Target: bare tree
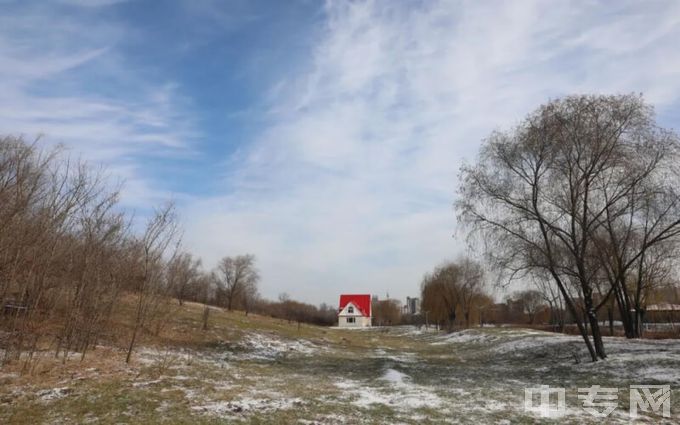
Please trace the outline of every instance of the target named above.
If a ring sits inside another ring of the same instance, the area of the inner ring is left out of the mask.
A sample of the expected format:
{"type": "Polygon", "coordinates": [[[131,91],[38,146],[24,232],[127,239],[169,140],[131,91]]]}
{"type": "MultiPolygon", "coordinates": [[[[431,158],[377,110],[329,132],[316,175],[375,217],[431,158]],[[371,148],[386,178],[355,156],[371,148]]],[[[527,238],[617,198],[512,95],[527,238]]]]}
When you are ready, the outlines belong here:
{"type": "MultiPolygon", "coordinates": [[[[79,352],[81,359],[101,339],[116,341],[128,328],[110,326],[114,307],[128,301],[120,296],[125,293],[134,298],[134,314],[129,317],[132,328],[125,360],[129,362],[139,335],[153,323],[157,335],[170,312],[169,296],[176,296],[181,302],[186,299],[212,301],[212,287],[200,273],[200,262],[187,253],[175,257],[174,249],[178,234],[174,209],[171,203],[156,211],[141,235],[132,235],[129,216],[118,205],[119,184],[110,183],[102,170],[72,159],[60,149],[40,149],[38,142],[26,143],[22,138],[0,136],[0,295],[3,362],[23,361],[23,373],[33,369],[41,357],[33,354],[48,347],[65,362],[73,352],[79,352]]],[[[209,308],[205,310],[203,327],[207,328],[209,308]]]]}
{"type": "Polygon", "coordinates": [[[234,257],[224,257],[218,264],[215,275],[218,291],[224,306],[228,310],[232,310],[244,296],[256,290],[259,279],[259,275],[255,267],[255,259],[254,255],[247,254],[234,257]]]}
{"type": "Polygon", "coordinates": [[[462,308],[466,327],[470,327],[471,322],[470,317],[472,308],[475,303],[484,293],[484,271],[481,264],[469,258],[460,258],[457,262],[460,268],[459,300],[462,308]]]}
{"type": "MultiPolygon", "coordinates": [[[[640,177],[628,183],[630,189],[626,196],[608,204],[606,212],[602,218],[602,228],[593,235],[599,249],[599,257],[604,266],[605,276],[616,299],[625,334],[629,338],[639,337],[641,316],[645,308],[644,296],[670,272],[680,243],[680,194],[677,164],[679,159],[677,138],[669,134],[658,135],[644,150],[647,157],[642,171],[635,171],[640,159],[633,161],[626,167],[640,177]]],[[[610,196],[607,191],[603,196],[610,196]]]]}
{"type": "Polygon", "coordinates": [[[208,324],[210,311],[210,307],[209,303],[214,294],[215,283],[212,274],[200,273],[196,281],[197,294],[200,301],[204,304],[202,318],[202,330],[205,331],[208,329],[208,324]]]}
{"type": "Polygon", "coordinates": [[[492,301],[485,291],[484,271],[481,263],[466,257],[460,257],[455,261],[446,263],[438,267],[431,273],[425,275],[421,284],[421,309],[427,316],[428,321],[434,321],[441,326],[445,325],[450,332],[456,324],[471,327],[473,311],[477,311],[481,322],[481,308],[487,308],[492,301]],[[462,321],[458,314],[462,310],[462,321]]]}
{"type": "Polygon", "coordinates": [[[117,258],[120,248],[128,234],[128,226],[122,213],[114,212],[118,197],[118,192],[102,193],[89,208],[78,211],[77,238],[73,241],[71,249],[65,253],[68,257],[69,272],[77,276],[73,290],[68,298],[68,306],[65,324],[59,336],[55,356],[63,349],[63,360],[66,361],[70,349],[75,348],[84,357],[88,348],[99,335],[110,315],[114,304],[118,302],[124,275],[117,266],[117,258]]]}
{"type": "Polygon", "coordinates": [[[371,307],[374,323],[379,326],[394,325],[399,323],[401,316],[401,310],[397,301],[393,299],[387,299],[383,300],[377,300],[373,301],[371,307]]]}
{"type": "Polygon", "coordinates": [[[549,321],[554,330],[561,332],[564,330],[565,320],[563,313],[564,309],[561,296],[558,289],[553,284],[550,280],[550,276],[546,276],[537,271],[532,277],[533,282],[544,302],[548,305],[550,312],[550,317],[549,321]]]}
{"type": "Polygon", "coordinates": [[[533,324],[535,319],[536,313],[542,309],[545,306],[543,302],[544,298],[542,293],[536,290],[529,289],[518,292],[514,297],[517,302],[521,303],[524,313],[528,316],[529,324],[533,324]]]}
{"type": "Polygon", "coordinates": [[[138,273],[135,280],[135,285],[137,300],[134,323],[126,358],[126,363],[129,363],[139,332],[144,326],[147,321],[156,312],[163,301],[163,297],[167,288],[165,282],[163,257],[168,253],[168,249],[175,243],[177,236],[177,223],[174,205],[169,203],[156,211],[149,221],[143,236],[133,241],[131,248],[137,252],[138,263],[136,269],[138,273]]]}
{"type": "Polygon", "coordinates": [[[246,286],[240,298],[240,307],[244,310],[246,317],[249,313],[257,303],[260,298],[260,295],[257,286],[252,284],[246,286]]]}
{"type": "Polygon", "coordinates": [[[291,298],[288,293],[284,292],[278,295],[278,302],[281,312],[280,316],[289,322],[292,322],[295,318],[296,313],[295,308],[296,307],[294,302],[291,298]]]}
{"type": "Polygon", "coordinates": [[[458,265],[451,263],[447,263],[435,269],[433,273],[425,275],[421,284],[421,296],[422,300],[421,307],[428,315],[430,320],[441,326],[445,325],[449,331],[453,330],[457,316],[457,313],[460,302],[460,271],[458,265]]]}
{"type": "Polygon", "coordinates": [[[182,252],[173,257],[168,266],[168,283],[171,290],[180,305],[181,306],[198,280],[200,276],[201,259],[193,259],[193,257],[189,252],[182,252]]]}
{"type": "Polygon", "coordinates": [[[25,353],[24,371],[28,368],[35,352],[46,338],[56,337],[55,357],[63,352],[65,362],[71,350],[80,351],[83,359],[88,348],[94,344],[106,326],[125,279],[124,268],[119,267],[120,254],[129,230],[124,215],[117,210],[118,187],[107,182],[103,173],[81,161],[73,161],[60,149],[44,150],[19,138],[3,137],[0,143],[0,306],[10,306],[6,319],[0,323],[9,336],[5,352],[5,360],[18,359],[25,353]]]}
{"type": "MultiPolygon", "coordinates": [[[[605,304],[610,293],[624,286],[613,279],[612,291],[604,291],[604,297],[595,300],[593,293],[602,280],[605,265],[601,248],[595,241],[606,226],[605,216],[619,210],[624,199],[635,198],[636,188],[659,166],[658,151],[668,151],[665,146],[676,145],[675,137],[656,128],[651,110],[637,95],[621,96],[574,96],[550,102],[528,116],[512,133],[493,133],[483,146],[478,164],[462,168],[461,196],[457,205],[461,221],[469,225],[473,232],[484,234],[488,256],[513,279],[538,270],[548,273],[559,290],[566,307],[575,318],[581,317],[590,326],[591,342],[585,324],[578,320],[577,325],[593,360],[606,357],[597,318],[597,310],[605,304]]],[[[649,240],[662,240],[676,234],[673,229],[649,240]]],[[[657,232],[673,228],[674,220],[669,220],[667,224],[656,228],[657,232]]]]}

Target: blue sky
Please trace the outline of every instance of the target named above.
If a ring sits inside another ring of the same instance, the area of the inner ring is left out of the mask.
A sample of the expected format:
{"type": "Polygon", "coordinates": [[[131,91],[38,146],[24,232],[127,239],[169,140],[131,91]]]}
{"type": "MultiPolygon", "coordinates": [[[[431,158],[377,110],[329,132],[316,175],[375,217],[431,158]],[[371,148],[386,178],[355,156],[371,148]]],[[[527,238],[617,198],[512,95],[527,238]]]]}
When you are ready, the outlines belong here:
{"type": "Polygon", "coordinates": [[[44,144],[64,143],[75,154],[106,165],[112,177],[124,180],[123,205],[141,212],[169,197],[176,200],[183,218],[185,247],[203,258],[208,269],[222,256],[249,252],[256,254],[263,279],[260,292],[271,299],[284,292],[308,302],[336,302],[338,293],[359,291],[400,297],[417,294],[422,273],[466,250],[452,209],[461,162],[473,160],[482,139],[493,130],[509,128],[542,102],[564,94],[641,92],[656,108],[661,125],[678,129],[680,105],[680,2],[668,1],[339,1],[58,0],[50,1],[0,1],[0,132],[33,137],[42,134],[44,144]]]}

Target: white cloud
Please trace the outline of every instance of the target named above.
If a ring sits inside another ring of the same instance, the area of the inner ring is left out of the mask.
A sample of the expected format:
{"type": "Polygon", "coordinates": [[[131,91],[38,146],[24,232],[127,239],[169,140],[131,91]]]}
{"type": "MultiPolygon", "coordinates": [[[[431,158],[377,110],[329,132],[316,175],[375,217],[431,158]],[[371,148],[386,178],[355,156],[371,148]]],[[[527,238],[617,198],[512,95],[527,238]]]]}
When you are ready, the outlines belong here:
{"type": "Polygon", "coordinates": [[[326,8],[326,28],[311,55],[307,71],[276,84],[270,95],[270,122],[253,145],[232,158],[224,196],[197,201],[188,210],[187,242],[210,264],[220,256],[246,252],[257,253],[263,276],[263,294],[272,297],[283,290],[305,300],[334,302],[338,292],[363,291],[402,297],[417,294],[420,276],[435,264],[464,250],[462,240],[451,237],[455,231],[454,199],[457,173],[463,157],[472,161],[482,138],[497,127],[507,128],[548,98],[576,92],[646,92],[648,100],[663,110],[677,106],[680,83],[678,3],[594,2],[501,1],[359,2],[330,1],[326,8]]]}

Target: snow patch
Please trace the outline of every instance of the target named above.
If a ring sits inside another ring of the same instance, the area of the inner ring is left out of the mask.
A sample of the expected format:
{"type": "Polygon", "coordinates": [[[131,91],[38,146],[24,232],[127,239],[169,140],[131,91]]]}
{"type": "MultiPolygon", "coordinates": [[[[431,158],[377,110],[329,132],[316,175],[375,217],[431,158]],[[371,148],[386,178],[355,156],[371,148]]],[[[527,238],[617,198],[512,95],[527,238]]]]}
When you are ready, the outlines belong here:
{"type": "Polygon", "coordinates": [[[388,383],[383,387],[379,387],[369,386],[361,382],[352,380],[342,380],[333,384],[338,388],[345,390],[352,390],[347,392],[350,396],[352,404],[359,407],[367,408],[374,404],[380,404],[387,405],[399,410],[407,410],[421,408],[435,408],[440,407],[443,403],[440,397],[435,394],[427,387],[417,385],[412,382],[411,377],[401,372],[394,369],[387,369],[379,380],[388,383]]]}
{"type": "Polygon", "coordinates": [[[410,352],[401,352],[398,354],[393,354],[389,353],[383,349],[376,349],[372,357],[375,358],[379,358],[388,359],[398,363],[413,363],[417,361],[417,354],[410,352]]]}
{"type": "Polygon", "coordinates": [[[677,366],[680,362],[680,340],[629,340],[622,338],[605,338],[605,348],[609,354],[606,360],[593,363],[587,362],[578,366],[582,369],[593,370],[614,376],[640,380],[641,383],[653,381],[675,385],[680,385],[680,370],[677,366]]]}
{"type": "Polygon", "coordinates": [[[567,335],[555,334],[547,336],[540,334],[542,336],[528,336],[532,334],[527,334],[527,336],[518,338],[501,343],[492,348],[492,351],[499,353],[505,353],[540,348],[544,348],[558,344],[577,341],[576,337],[567,335]]]}
{"type": "Polygon", "coordinates": [[[65,397],[69,395],[72,391],[72,389],[65,387],[59,387],[61,388],[56,388],[41,390],[36,393],[36,397],[43,401],[50,401],[60,399],[65,397]]]}
{"type": "Polygon", "coordinates": [[[380,379],[384,380],[394,385],[404,385],[406,380],[410,380],[410,377],[407,375],[394,369],[388,369],[385,373],[380,379]]]}
{"type": "Polygon", "coordinates": [[[278,399],[256,398],[243,398],[243,399],[232,401],[221,401],[209,403],[198,406],[192,406],[191,409],[197,412],[214,416],[223,416],[232,414],[245,413],[252,411],[263,412],[278,410],[285,410],[301,406],[305,403],[301,398],[284,398],[278,399]]]}
{"type": "Polygon", "coordinates": [[[431,344],[434,345],[441,345],[455,343],[483,343],[495,340],[491,335],[474,330],[465,330],[450,334],[440,335],[435,338],[437,340],[431,344]]]}
{"type": "Polygon", "coordinates": [[[246,335],[243,339],[237,346],[241,352],[234,355],[235,358],[246,360],[254,359],[259,360],[272,360],[282,356],[301,354],[308,355],[321,350],[321,348],[306,340],[285,340],[268,335],[259,333],[251,333],[246,335]]]}
{"type": "Polygon", "coordinates": [[[138,388],[142,388],[157,384],[162,382],[162,379],[158,379],[149,381],[134,382],[132,385],[133,387],[138,388]]]}

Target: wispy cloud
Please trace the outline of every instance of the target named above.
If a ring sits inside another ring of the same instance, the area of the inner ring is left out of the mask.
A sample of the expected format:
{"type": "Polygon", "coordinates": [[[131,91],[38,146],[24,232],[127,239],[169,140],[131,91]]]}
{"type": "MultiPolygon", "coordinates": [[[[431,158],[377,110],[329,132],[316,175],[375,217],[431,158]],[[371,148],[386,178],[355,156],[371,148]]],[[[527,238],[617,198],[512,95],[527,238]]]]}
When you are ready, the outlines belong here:
{"type": "Polygon", "coordinates": [[[123,199],[125,204],[134,207],[146,206],[168,196],[167,192],[152,187],[140,156],[153,152],[155,156],[186,154],[195,135],[190,119],[183,112],[188,101],[179,94],[176,84],[171,81],[151,81],[137,73],[133,64],[126,63],[116,48],[134,31],[121,22],[99,14],[97,8],[117,3],[110,1],[68,1],[69,5],[89,6],[82,10],[63,7],[60,3],[28,4],[11,4],[11,12],[0,17],[0,93],[0,133],[19,134],[31,139],[43,134],[45,143],[63,143],[77,155],[107,164],[111,174],[127,181],[123,199]]]}
{"type": "Polygon", "coordinates": [[[677,110],[680,85],[678,2],[502,2],[448,1],[418,2],[357,2],[328,1],[325,11],[325,28],[312,53],[305,72],[284,79],[270,92],[269,123],[255,143],[232,158],[224,196],[200,201],[190,211],[189,241],[210,263],[220,255],[248,251],[258,254],[263,271],[265,295],[286,291],[311,301],[332,300],[338,291],[369,291],[400,296],[416,293],[422,272],[465,249],[462,241],[453,237],[456,225],[452,204],[455,196],[457,171],[463,159],[473,159],[482,138],[495,128],[507,128],[548,98],[576,92],[643,92],[661,111],[677,110]]]}
{"type": "MultiPolygon", "coordinates": [[[[508,128],[548,98],[573,93],[643,92],[669,126],[676,126],[680,103],[680,3],[673,1],[638,2],[458,1],[327,1],[320,17],[313,10],[304,20],[320,26],[291,39],[291,48],[280,51],[265,47],[268,34],[297,29],[297,23],[265,28],[273,16],[247,2],[236,3],[176,1],[153,7],[148,3],[84,0],[66,0],[59,2],[3,2],[0,29],[0,133],[44,134],[50,143],[63,142],[87,158],[107,163],[111,173],[127,180],[125,199],[130,206],[148,206],[169,196],[181,200],[187,245],[210,265],[223,255],[251,252],[258,256],[263,278],[263,293],[271,297],[282,291],[309,301],[334,301],[338,291],[364,291],[401,297],[416,294],[422,273],[465,248],[457,237],[453,205],[461,160],[473,160],[482,138],[497,128],[508,128]],[[284,71],[258,102],[236,85],[253,85],[284,71]],[[239,51],[258,45],[257,52],[244,59],[239,51]],[[200,163],[182,161],[184,156],[210,158],[200,163]],[[222,77],[228,84],[201,80],[222,77]],[[222,163],[221,174],[206,175],[222,163]],[[222,117],[227,124],[205,121],[222,117]]],[[[299,7],[285,17],[298,19],[299,7]]]]}
{"type": "Polygon", "coordinates": [[[131,0],[59,0],[59,2],[65,4],[74,6],[85,7],[103,7],[117,4],[125,2],[131,0]]]}

